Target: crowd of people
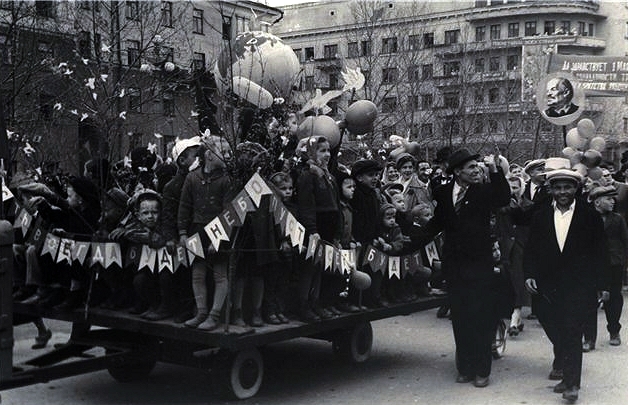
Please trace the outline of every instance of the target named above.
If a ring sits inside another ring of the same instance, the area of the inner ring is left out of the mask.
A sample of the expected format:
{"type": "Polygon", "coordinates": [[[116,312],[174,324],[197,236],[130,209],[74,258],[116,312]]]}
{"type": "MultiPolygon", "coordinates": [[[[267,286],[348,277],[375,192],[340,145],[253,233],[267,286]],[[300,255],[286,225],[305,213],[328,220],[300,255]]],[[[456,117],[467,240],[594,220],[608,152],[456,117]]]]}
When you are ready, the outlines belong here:
{"type": "Polygon", "coordinates": [[[446,290],[456,346],[457,383],[472,381],[476,387],[488,386],[491,367],[491,346],[499,317],[510,317],[509,335],[515,336],[523,331],[522,307],[530,305],[554,346],[555,357],[550,378],[562,380],[554,389],[570,400],[577,400],[583,350],[595,348],[598,299],[604,300],[611,345],[619,345],[622,285],[626,283],[628,188],[623,179],[624,169],[616,173],[610,163],[603,168],[603,176],[595,182],[565,168],[546,170],[544,159],[509,165],[497,150],[484,158],[463,149],[442,148],[431,163],[407,152],[339,164],[338,147],[323,136],[312,136],[299,141],[293,158],[280,165],[267,162],[265,149],[254,142],[244,142],[233,148],[224,138],[210,134],[177,141],[166,162],[144,147],[132,151],[130,169],[95,159],[86,164],[83,175],[62,180],[16,175],[9,181],[19,206],[37,215],[54,234],[77,239],[119,241],[124,253],[138,245],[174,250],[197,232],[206,246],[210,245],[204,229],[241,190],[247,175],[261,172],[280,200],[309,233],[341,249],[357,249],[357,271],[368,274],[371,286],[361,291],[346,274],[322,271],[321,266],[297,253],[287,237],[279,232],[269,209],[259,209],[247,215],[237,236],[236,257],[222,251],[210,252],[173,272],[121,267],[95,274],[77,263],[56,262],[38,253],[25,234],[15,242],[16,270],[14,300],[66,312],[84,304],[128,312],[150,321],[169,319],[200,330],[213,331],[224,321],[228,306],[230,323],[246,328],[290,322],[291,317],[307,323],[411,300],[446,290]],[[394,256],[422,251],[424,268],[399,279],[363,265],[359,255],[367,245],[394,256]],[[438,239],[439,258],[428,257],[424,247],[438,239]],[[229,274],[230,260],[235,257],[235,274],[229,274]]]}

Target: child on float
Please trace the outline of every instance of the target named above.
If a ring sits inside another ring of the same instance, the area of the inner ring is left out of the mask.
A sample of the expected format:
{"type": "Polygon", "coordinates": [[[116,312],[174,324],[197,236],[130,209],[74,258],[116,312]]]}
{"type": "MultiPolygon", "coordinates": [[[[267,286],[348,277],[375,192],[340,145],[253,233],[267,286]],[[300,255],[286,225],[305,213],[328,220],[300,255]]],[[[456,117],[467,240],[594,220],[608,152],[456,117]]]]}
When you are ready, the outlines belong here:
{"type": "MultiPolygon", "coordinates": [[[[161,229],[161,196],[152,189],[145,189],[135,193],[128,202],[133,215],[127,224],[112,231],[109,239],[126,244],[146,245],[153,249],[159,249],[165,246],[166,240],[161,229]]],[[[159,293],[159,272],[145,267],[134,273],[132,284],[136,295],[136,302],[134,307],[128,312],[138,315],[146,319],[149,314],[157,309],[160,300],[159,293]]]]}
{"type": "MultiPolygon", "coordinates": [[[[328,167],[331,157],[330,144],[324,136],[312,136],[306,140],[306,155],[307,163],[299,174],[297,184],[297,195],[299,210],[299,222],[305,227],[307,235],[318,235],[322,241],[332,243],[338,239],[340,222],[339,215],[337,186],[334,178],[331,174],[328,167]]],[[[298,286],[299,294],[299,314],[302,321],[309,322],[330,318],[334,315],[322,306],[330,302],[320,303],[320,292],[334,282],[333,278],[338,276],[326,272],[324,277],[321,267],[309,261],[305,261],[300,272],[298,286]],[[323,287],[320,283],[325,279],[323,287]]]]}
{"type": "MultiPolygon", "coordinates": [[[[379,222],[379,236],[373,242],[373,246],[386,254],[390,256],[399,256],[403,249],[404,237],[399,226],[396,221],[396,217],[397,211],[393,205],[389,203],[385,203],[380,207],[379,222]]],[[[382,290],[387,292],[388,299],[392,302],[397,302],[401,299],[402,291],[402,281],[395,276],[391,276],[386,269],[382,272],[389,276],[384,278],[382,285],[382,290]]],[[[385,307],[389,302],[384,302],[385,307]]]]}
{"type": "MultiPolygon", "coordinates": [[[[265,321],[270,324],[275,324],[288,323],[289,319],[286,315],[286,306],[287,298],[293,267],[293,249],[288,236],[282,235],[277,229],[276,233],[278,240],[280,255],[280,260],[276,262],[267,274],[264,281],[265,287],[263,302],[263,310],[265,321]]],[[[269,179],[271,186],[274,190],[284,206],[290,213],[296,216],[298,212],[298,207],[295,202],[293,192],[294,190],[293,181],[290,175],[285,172],[275,172],[269,179]]]]}
{"type": "Polygon", "coordinates": [[[203,139],[203,143],[201,147],[202,159],[201,166],[188,174],[183,185],[179,206],[177,225],[181,244],[185,246],[188,237],[198,233],[201,238],[205,252],[205,258],[196,257],[192,266],[192,286],[196,307],[196,315],[185,322],[186,326],[203,330],[215,330],[218,326],[220,315],[226,299],[229,287],[227,275],[229,255],[220,251],[209,254],[206,248],[210,242],[205,232],[204,227],[222,212],[234,196],[234,192],[230,178],[226,170],[226,163],[232,156],[231,148],[227,141],[219,136],[212,135],[203,139]],[[207,276],[210,270],[213,276],[214,284],[213,300],[211,310],[209,309],[207,276]]]}

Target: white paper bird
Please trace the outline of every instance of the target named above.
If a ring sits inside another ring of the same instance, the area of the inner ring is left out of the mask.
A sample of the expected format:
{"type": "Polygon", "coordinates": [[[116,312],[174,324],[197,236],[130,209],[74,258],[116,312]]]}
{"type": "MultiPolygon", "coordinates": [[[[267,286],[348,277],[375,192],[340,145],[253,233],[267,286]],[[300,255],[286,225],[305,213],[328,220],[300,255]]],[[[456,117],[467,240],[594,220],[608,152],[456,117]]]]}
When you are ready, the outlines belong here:
{"type": "Polygon", "coordinates": [[[209,128],[206,128],[204,132],[202,134],[201,132],[201,137],[204,138],[209,138],[211,136],[211,132],[209,128]]]}
{"type": "Polygon", "coordinates": [[[119,118],[124,119],[122,120],[126,120],[126,111],[123,111],[119,113],[119,118]]]}
{"type": "Polygon", "coordinates": [[[93,90],[95,89],[95,78],[92,77],[87,79],[86,87],[88,87],[93,90]]]}
{"type": "Polygon", "coordinates": [[[107,45],[103,43],[101,46],[101,51],[107,53],[108,53],[112,50],[110,50],[111,46],[109,45],[107,45]]]}
{"type": "Polygon", "coordinates": [[[67,68],[68,64],[65,62],[61,62],[60,64],[59,62],[58,69],[67,68]]]}
{"type": "Polygon", "coordinates": [[[152,153],[155,154],[157,150],[157,144],[152,144],[154,143],[149,142],[147,146],[147,150],[152,153]]]}
{"type": "Polygon", "coordinates": [[[398,135],[390,135],[389,138],[389,142],[393,145],[398,147],[407,145],[408,141],[404,138],[398,135]]]}
{"type": "Polygon", "coordinates": [[[191,117],[195,117],[199,116],[199,113],[197,111],[193,111],[192,109],[191,113],[191,117]]]}
{"type": "Polygon", "coordinates": [[[69,76],[73,74],[73,71],[68,69],[69,70],[64,71],[64,73],[62,74],[69,76]]]}
{"type": "Polygon", "coordinates": [[[80,121],[82,122],[83,121],[89,117],[89,114],[85,113],[82,113],[80,121]]]}
{"type": "Polygon", "coordinates": [[[27,142],[25,142],[25,146],[23,148],[24,153],[29,156],[33,153],[36,152],[35,148],[34,148],[27,142]]]}
{"type": "Polygon", "coordinates": [[[154,137],[158,139],[160,139],[164,136],[162,134],[158,133],[154,133],[154,137]]]}
{"type": "Polygon", "coordinates": [[[11,139],[12,137],[15,133],[14,131],[11,131],[7,129],[6,131],[7,137],[7,139],[11,139]]]}
{"type": "Polygon", "coordinates": [[[124,167],[129,168],[133,167],[132,166],[132,162],[129,156],[124,156],[123,163],[124,167]]]}
{"type": "Polygon", "coordinates": [[[123,98],[125,94],[125,90],[126,89],[122,88],[119,95],[118,96],[119,98],[123,98]]]}
{"type": "Polygon", "coordinates": [[[97,93],[92,93],[92,96],[95,101],[96,101],[98,97],[97,93]]]}
{"type": "Polygon", "coordinates": [[[106,81],[108,77],[108,75],[106,74],[101,74],[100,77],[103,82],[107,82],[106,81]]]}
{"type": "Polygon", "coordinates": [[[313,109],[322,109],[326,106],[328,102],[337,97],[341,95],[344,92],[341,90],[332,90],[322,94],[321,89],[316,89],[316,95],[313,99],[308,100],[300,111],[300,113],[304,113],[313,109]]]}
{"type": "Polygon", "coordinates": [[[78,111],[75,109],[71,110],[70,109],[70,113],[75,114],[73,115],[78,115],[78,111]]]}
{"type": "Polygon", "coordinates": [[[60,103],[55,103],[53,108],[58,111],[62,109],[62,104],[60,103]]]}
{"type": "Polygon", "coordinates": [[[360,71],[360,67],[356,67],[355,69],[347,69],[345,73],[345,71],[341,71],[341,75],[345,83],[343,87],[343,91],[356,90],[361,90],[365,83],[365,78],[364,74],[360,71]]]}
{"type": "Polygon", "coordinates": [[[83,64],[86,65],[88,65],[89,61],[89,59],[85,58],[83,58],[81,59],[83,64]]]}

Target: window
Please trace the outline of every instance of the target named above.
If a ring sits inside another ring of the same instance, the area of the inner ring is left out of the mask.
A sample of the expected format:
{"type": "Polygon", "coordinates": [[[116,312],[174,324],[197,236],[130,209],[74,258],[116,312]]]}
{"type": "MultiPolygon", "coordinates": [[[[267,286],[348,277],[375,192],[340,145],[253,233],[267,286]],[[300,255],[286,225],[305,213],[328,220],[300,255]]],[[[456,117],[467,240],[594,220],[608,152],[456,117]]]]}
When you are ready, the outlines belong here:
{"type": "Polygon", "coordinates": [[[296,48],[298,49],[293,49],[293,50],[297,57],[299,61],[300,62],[304,62],[303,55],[303,50],[300,48],[296,48]]]}
{"type": "Polygon", "coordinates": [[[45,121],[51,121],[53,117],[53,109],[54,97],[51,95],[43,92],[39,94],[39,114],[41,119],[45,121]]]}
{"type": "Polygon", "coordinates": [[[315,55],[314,52],[314,47],[306,47],[305,50],[305,59],[308,60],[314,60],[315,55]]]}
{"type": "Polygon", "coordinates": [[[408,103],[410,106],[412,111],[418,111],[419,109],[420,104],[419,103],[419,96],[417,95],[412,95],[408,97],[408,103]]]}
{"type": "Polygon", "coordinates": [[[332,89],[337,89],[338,87],[338,74],[334,73],[330,73],[329,76],[329,88],[332,89]]]}
{"type": "Polygon", "coordinates": [[[382,100],[382,113],[391,113],[396,111],[397,105],[397,98],[395,97],[387,97],[382,100]]]}
{"type": "Polygon", "coordinates": [[[125,8],[126,18],[132,20],[139,21],[139,15],[140,17],[139,8],[139,1],[126,1],[125,8]]]}
{"type": "Polygon", "coordinates": [[[423,65],[422,66],[422,72],[421,77],[423,80],[430,79],[433,77],[433,65],[431,64],[425,64],[423,65]]]}
{"type": "Polygon", "coordinates": [[[590,23],[589,26],[588,35],[590,36],[594,36],[594,24],[590,23]]]}
{"type": "Polygon", "coordinates": [[[139,55],[140,43],[139,41],[131,40],[127,40],[127,62],[129,66],[131,66],[139,63],[139,55]]]}
{"type": "Polygon", "coordinates": [[[386,54],[395,53],[397,52],[397,45],[398,47],[397,38],[395,37],[389,37],[391,38],[386,38],[382,39],[382,53],[386,54]]]}
{"type": "Polygon", "coordinates": [[[476,27],[475,41],[477,42],[481,42],[485,40],[486,38],[486,27],[484,26],[478,26],[480,27],[476,27]]]}
{"type": "Polygon", "coordinates": [[[193,33],[199,34],[203,34],[204,32],[204,23],[203,10],[194,8],[196,9],[193,9],[193,33]]]}
{"type": "Polygon", "coordinates": [[[370,40],[365,40],[361,41],[361,55],[364,56],[370,56],[372,52],[372,44],[370,40]]]}
{"type": "Polygon", "coordinates": [[[488,99],[489,103],[494,104],[499,102],[499,89],[497,88],[490,88],[488,92],[488,99]]]}
{"type": "Polygon", "coordinates": [[[173,23],[172,14],[172,2],[168,1],[162,1],[161,6],[161,21],[162,25],[169,27],[172,27],[173,23]]]}
{"type": "Polygon", "coordinates": [[[455,44],[459,42],[460,30],[452,30],[448,31],[445,31],[445,45],[455,44]]]}
{"type": "Polygon", "coordinates": [[[420,35],[410,35],[408,38],[408,42],[409,50],[419,50],[421,46],[421,39],[420,35]]]}
{"type": "Polygon", "coordinates": [[[495,24],[497,25],[491,25],[490,28],[490,39],[492,40],[496,40],[500,39],[501,35],[501,25],[499,24],[495,24]]]}
{"type": "Polygon", "coordinates": [[[563,34],[569,34],[571,30],[571,22],[569,21],[561,21],[561,30],[563,34]]]}
{"type": "Polygon", "coordinates": [[[474,104],[484,104],[484,93],[482,89],[476,89],[474,93],[474,104]]]}
{"type": "Polygon", "coordinates": [[[36,15],[40,17],[50,18],[54,17],[54,2],[52,1],[35,1],[35,7],[36,15]]]}
{"type": "Polygon", "coordinates": [[[459,94],[456,92],[448,92],[443,94],[443,106],[446,108],[458,108],[459,106],[459,94]]]}
{"type": "Polygon", "coordinates": [[[507,58],[507,70],[511,71],[513,70],[517,70],[519,65],[519,56],[518,54],[514,54],[512,55],[508,55],[507,58]]]}
{"type": "Polygon", "coordinates": [[[480,134],[483,132],[484,128],[484,123],[482,119],[480,118],[481,119],[477,119],[474,123],[474,133],[476,134],[480,134]]]}
{"type": "Polygon", "coordinates": [[[241,16],[236,16],[236,33],[239,33],[244,32],[249,30],[249,19],[245,17],[241,16]]]}
{"type": "Polygon", "coordinates": [[[480,73],[484,72],[485,68],[485,62],[484,58],[476,58],[474,62],[475,67],[475,71],[476,73],[480,73]]]}
{"type": "Polygon", "coordinates": [[[488,121],[489,131],[490,134],[493,134],[498,132],[498,124],[497,120],[493,119],[489,119],[488,121]]]}
{"type": "Polygon", "coordinates": [[[509,85],[507,97],[508,102],[515,102],[519,100],[521,96],[521,87],[515,84],[510,86],[509,85]]]}
{"type": "Polygon", "coordinates": [[[38,41],[38,52],[39,56],[43,59],[52,58],[54,57],[54,50],[51,44],[47,42],[42,41],[38,41]]]}
{"type": "Polygon", "coordinates": [[[314,90],[314,76],[312,75],[307,75],[309,76],[305,76],[305,89],[303,90],[314,90]]]}
{"type": "Polygon", "coordinates": [[[420,80],[421,78],[421,70],[419,66],[413,65],[408,68],[408,81],[412,82],[416,82],[420,80]]]}
{"type": "Polygon", "coordinates": [[[427,124],[422,124],[420,128],[420,133],[421,137],[429,137],[433,135],[433,124],[429,123],[425,123],[427,124]]]}
{"type": "Polygon", "coordinates": [[[5,35],[0,35],[0,64],[11,64],[11,51],[10,42],[7,36],[5,35]]]}
{"type": "Polygon", "coordinates": [[[394,68],[383,68],[382,71],[382,83],[387,84],[393,84],[397,82],[398,78],[398,70],[395,66],[394,68]]]}
{"type": "Polygon", "coordinates": [[[168,92],[166,92],[163,96],[163,115],[169,117],[174,117],[175,115],[175,110],[174,97],[172,93],[168,92]]]}
{"type": "Polygon", "coordinates": [[[78,36],[78,51],[80,55],[84,58],[91,58],[91,37],[90,32],[86,31],[81,31],[78,36]]]}
{"type": "Polygon", "coordinates": [[[324,58],[327,59],[333,59],[337,58],[338,51],[338,47],[337,43],[332,45],[325,45],[324,48],[324,58]]]}
{"type": "Polygon", "coordinates": [[[349,58],[355,58],[359,56],[359,52],[358,43],[356,42],[349,42],[347,45],[347,54],[349,58]]]}
{"type": "Polygon", "coordinates": [[[555,21],[545,21],[544,24],[544,33],[548,35],[551,35],[555,34],[556,29],[555,26],[555,21]]]}
{"type": "Polygon", "coordinates": [[[460,62],[456,61],[451,61],[453,62],[447,62],[443,63],[444,75],[446,77],[450,77],[458,75],[460,71],[460,62]]]}
{"type": "Polygon", "coordinates": [[[491,57],[489,60],[489,71],[493,72],[500,71],[500,57],[491,57]]]}
{"type": "Polygon", "coordinates": [[[432,48],[434,45],[434,34],[433,32],[431,33],[424,33],[423,36],[423,47],[426,48],[432,48]]]}
{"type": "Polygon", "coordinates": [[[128,89],[128,96],[129,94],[128,103],[128,110],[134,112],[140,113],[141,111],[141,89],[132,87],[128,89]]]}
{"type": "Polygon", "coordinates": [[[578,35],[587,36],[587,34],[586,27],[587,27],[586,23],[582,22],[578,22],[578,35]]]}
{"type": "Polygon", "coordinates": [[[433,95],[431,94],[424,94],[422,95],[421,96],[421,109],[424,110],[429,110],[432,108],[433,104],[433,95]]]}
{"type": "Polygon", "coordinates": [[[519,23],[517,22],[513,23],[509,23],[508,26],[508,37],[510,38],[514,38],[519,37],[519,23]]]}
{"type": "Polygon", "coordinates": [[[458,122],[454,120],[453,122],[451,119],[446,119],[443,123],[443,134],[447,136],[455,136],[459,135],[460,131],[460,126],[458,122]]]}
{"type": "Polygon", "coordinates": [[[537,32],[536,21],[529,21],[525,23],[525,36],[533,36],[537,35],[537,32]]]}
{"type": "Polygon", "coordinates": [[[204,53],[194,52],[193,57],[193,67],[195,71],[204,71],[206,66],[205,55],[204,53]]]}

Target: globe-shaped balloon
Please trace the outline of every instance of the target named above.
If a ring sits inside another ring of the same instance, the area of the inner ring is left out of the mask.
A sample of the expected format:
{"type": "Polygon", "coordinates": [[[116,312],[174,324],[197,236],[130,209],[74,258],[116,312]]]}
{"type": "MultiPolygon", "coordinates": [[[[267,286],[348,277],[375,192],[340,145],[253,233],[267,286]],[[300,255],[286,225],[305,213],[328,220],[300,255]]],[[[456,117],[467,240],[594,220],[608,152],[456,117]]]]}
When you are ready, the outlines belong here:
{"type": "Polygon", "coordinates": [[[319,116],[311,116],[306,118],[299,126],[297,130],[297,137],[300,139],[308,138],[312,136],[324,136],[328,141],[332,149],[339,144],[341,139],[340,130],[334,119],[328,116],[321,115],[319,116]]]}
{"type": "MultiPolygon", "coordinates": [[[[250,82],[270,92],[273,97],[279,97],[288,98],[295,80],[300,70],[300,65],[297,57],[292,48],[275,35],[261,31],[241,32],[231,43],[231,52],[227,47],[223,48],[219,56],[214,69],[218,90],[223,93],[229,88],[234,78],[246,83],[250,82]]],[[[247,91],[255,91],[260,89],[256,86],[242,87],[247,91]]],[[[254,96],[235,93],[248,100],[255,100],[254,96]]]]}
{"type": "Polygon", "coordinates": [[[349,106],[345,114],[345,119],[347,126],[347,128],[352,134],[359,135],[372,131],[374,122],[378,114],[377,106],[371,100],[358,100],[349,106]]]}

